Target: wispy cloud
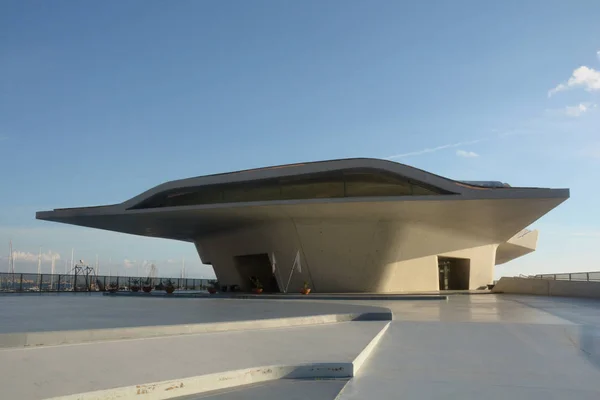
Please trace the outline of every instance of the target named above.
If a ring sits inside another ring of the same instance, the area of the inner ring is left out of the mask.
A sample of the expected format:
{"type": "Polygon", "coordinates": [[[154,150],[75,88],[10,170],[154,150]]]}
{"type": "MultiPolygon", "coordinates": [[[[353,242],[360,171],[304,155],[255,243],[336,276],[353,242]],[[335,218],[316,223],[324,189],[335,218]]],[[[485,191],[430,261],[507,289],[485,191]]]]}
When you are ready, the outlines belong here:
{"type": "Polygon", "coordinates": [[[134,260],[124,259],[123,264],[124,268],[129,269],[129,268],[133,268],[137,263],[138,262],[134,260]]]}
{"type": "Polygon", "coordinates": [[[579,117],[581,116],[592,109],[592,108],[596,108],[598,106],[596,104],[586,103],[580,103],[580,104],[573,106],[567,106],[563,111],[565,115],[572,117],[579,117]]]}
{"type": "Polygon", "coordinates": [[[535,133],[535,130],[523,128],[524,129],[513,129],[501,131],[494,130],[492,135],[471,140],[442,145],[438,146],[410,152],[393,155],[383,158],[390,160],[415,156],[431,153],[434,153],[443,150],[471,145],[496,139],[504,138],[509,136],[520,135],[525,135],[535,133]]]}
{"type": "Polygon", "coordinates": [[[595,70],[586,66],[581,66],[573,71],[572,75],[566,83],[561,83],[547,93],[549,98],[556,93],[577,87],[581,87],[588,91],[593,91],[600,90],[600,71],[595,70]]]}
{"type": "Polygon", "coordinates": [[[600,61],[600,50],[596,52],[597,57],[600,61]]]}
{"type": "Polygon", "coordinates": [[[491,139],[489,138],[481,138],[473,140],[448,144],[430,148],[426,148],[421,150],[399,154],[387,157],[385,159],[395,159],[421,155],[423,154],[432,153],[442,150],[470,145],[482,142],[491,139]]]}
{"type": "Polygon", "coordinates": [[[457,156],[465,158],[474,158],[479,157],[479,154],[476,153],[472,151],[458,150],[457,149],[456,154],[457,156]]]}
{"type": "MultiPolygon", "coordinates": [[[[37,262],[38,260],[39,254],[35,254],[30,252],[13,251],[13,256],[16,261],[33,262],[37,262]]],[[[41,254],[41,258],[42,262],[50,262],[54,256],[54,260],[60,260],[60,254],[49,251],[41,254]]]]}

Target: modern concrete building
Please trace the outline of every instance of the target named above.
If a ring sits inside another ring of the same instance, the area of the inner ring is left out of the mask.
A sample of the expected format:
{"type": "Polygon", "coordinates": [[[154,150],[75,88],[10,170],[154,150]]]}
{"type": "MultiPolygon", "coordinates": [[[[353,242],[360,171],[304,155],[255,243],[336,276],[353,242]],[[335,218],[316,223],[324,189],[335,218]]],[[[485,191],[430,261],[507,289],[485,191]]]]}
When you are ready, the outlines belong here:
{"type": "Polygon", "coordinates": [[[451,289],[476,289],[492,282],[494,267],[535,250],[538,232],[523,229],[570,197],[568,189],[516,188],[497,182],[471,182],[455,181],[398,163],[376,159],[343,159],[272,167],[191,178],[164,183],[120,204],[106,206],[62,209],[36,213],[40,219],[139,235],[194,242],[203,263],[212,265],[221,285],[239,285],[244,291],[251,288],[250,277],[258,277],[268,291],[296,291],[306,282],[317,292],[379,292],[424,291],[451,289]],[[295,259],[300,261],[301,269],[291,274],[295,259]]]}

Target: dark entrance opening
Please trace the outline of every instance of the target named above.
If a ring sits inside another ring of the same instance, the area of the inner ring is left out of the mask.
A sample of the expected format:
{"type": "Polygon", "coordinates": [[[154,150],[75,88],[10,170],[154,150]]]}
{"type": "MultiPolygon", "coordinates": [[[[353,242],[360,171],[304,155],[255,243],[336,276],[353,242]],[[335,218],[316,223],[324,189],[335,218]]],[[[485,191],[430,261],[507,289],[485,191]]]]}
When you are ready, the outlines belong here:
{"type": "Polygon", "coordinates": [[[449,257],[438,257],[439,281],[439,290],[469,290],[470,268],[470,259],[455,258],[449,257]]]}
{"type": "Polygon", "coordinates": [[[240,287],[242,291],[250,291],[253,289],[252,278],[257,278],[263,286],[264,292],[271,293],[276,293],[280,292],[279,286],[275,277],[272,273],[272,267],[271,262],[267,253],[263,253],[261,254],[255,254],[239,256],[234,257],[236,267],[241,277],[240,287]]]}

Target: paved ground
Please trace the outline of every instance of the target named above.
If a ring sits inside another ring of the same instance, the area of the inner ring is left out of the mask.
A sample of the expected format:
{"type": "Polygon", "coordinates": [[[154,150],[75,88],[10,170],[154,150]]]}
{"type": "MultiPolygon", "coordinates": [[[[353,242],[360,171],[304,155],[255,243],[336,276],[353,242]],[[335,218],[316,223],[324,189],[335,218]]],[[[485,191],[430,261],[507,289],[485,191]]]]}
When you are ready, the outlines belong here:
{"type": "Polygon", "coordinates": [[[600,301],[593,300],[490,295],[492,296],[453,297],[447,304],[392,304],[395,319],[376,349],[356,377],[351,380],[338,399],[392,399],[421,400],[445,398],[474,399],[484,397],[489,400],[498,399],[600,399],[600,301]]]}
{"type": "Polygon", "coordinates": [[[592,319],[600,315],[596,310],[596,305],[600,304],[597,300],[549,298],[529,296],[518,296],[485,294],[487,295],[463,295],[449,296],[448,301],[361,301],[343,302],[343,304],[355,304],[377,306],[382,306],[390,309],[393,313],[395,321],[435,321],[492,323],[496,322],[546,324],[556,324],[575,323],[586,315],[590,315],[592,319]]]}
{"type": "Polygon", "coordinates": [[[302,327],[201,334],[148,339],[126,340],[85,344],[0,350],[0,386],[7,399],[36,399],[189,377],[219,372],[262,366],[328,362],[352,362],[388,321],[376,322],[352,322],[302,327]]]}
{"type": "MultiPolygon", "coordinates": [[[[322,311],[328,307],[343,307],[351,312],[354,305],[387,306],[394,312],[394,321],[360,371],[339,394],[339,399],[386,399],[421,400],[445,398],[480,399],[600,399],[600,301],[596,300],[489,294],[489,295],[451,295],[447,301],[301,301],[298,308],[285,301],[260,301],[207,300],[233,303],[231,307],[245,317],[273,313],[322,311]]],[[[206,365],[245,367],[265,362],[264,353],[284,362],[314,362],[351,355],[348,349],[372,335],[361,328],[375,323],[352,322],[325,326],[203,335],[34,349],[0,350],[0,387],[12,389],[17,385],[27,388],[38,388],[54,384],[56,379],[71,392],[97,386],[101,377],[119,375],[114,384],[149,382],[158,378],[189,376],[206,370],[206,365]],[[75,380],[69,380],[65,365],[72,365],[71,371],[84,370],[75,380]]],[[[182,309],[183,315],[206,312],[191,310],[203,308],[207,299],[187,300],[156,299],[156,305],[147,309],[148,299],[125,299],[130,315],[143,314],[154,308],[176,314],[182,309]]],[[[248,397],[238,390],[219,393],[218,399],[252,398],[254,392],[262,399],[279,399],[286,385],[301,385],[301,383],[280,382],[248,388],[248,397]]],[[[335,387],[315,384],[305,390],[314,392],[310,398],[328,398],[335,387]]],[[[11,398],[38,398],[42,397],[12,396],[11,398]]]]}
{"type": "Polygon", "coordinates": [[[0,295],[0,333],[112,328],[123,327],[219,322],[344,313],[379,311],[368,304],[360,306],[332,302],[318,303],[307,301],[300,302],[294,301],[210,299],[206,298],[129,297],[103,296],[99,293],[85,294],[62,293],[64,294],[10,294],[0,295]]]}
{"type": "Polygon", "coordinates": [[[176,398],[175,400],[255,400],[274,399],[297,400],[334,400],[338,394],[347,382],[347,380],[280,380],[253,385],[249,385],[222,391],[200,395],[195,395],[176,398]]]}

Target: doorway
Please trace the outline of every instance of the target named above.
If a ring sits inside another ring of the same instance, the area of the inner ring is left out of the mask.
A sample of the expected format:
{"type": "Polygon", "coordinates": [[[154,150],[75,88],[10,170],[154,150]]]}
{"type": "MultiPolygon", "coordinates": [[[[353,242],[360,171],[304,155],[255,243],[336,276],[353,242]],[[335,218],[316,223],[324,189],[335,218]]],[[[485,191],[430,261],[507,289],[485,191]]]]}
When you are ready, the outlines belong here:
{"type": "Polygon", "coordinates": [[[277,281],[272,272],[272,267],[270,259],[267,253],[262,253],[260,254],[254,254],[239,256],[235,256],[234,259],[236,268],[241,278],[240,287],[242,291],[250,292],[253,289],[252,278],[257,278],[263,286],[264,293],[279,293],[280,289],[277,281]]]}
{"type": "Polygon", "coordinates": [[[439,283],[439,290],[469,290],[470,268],[470,259],[446,257],[438,257],[439,283]]]}

